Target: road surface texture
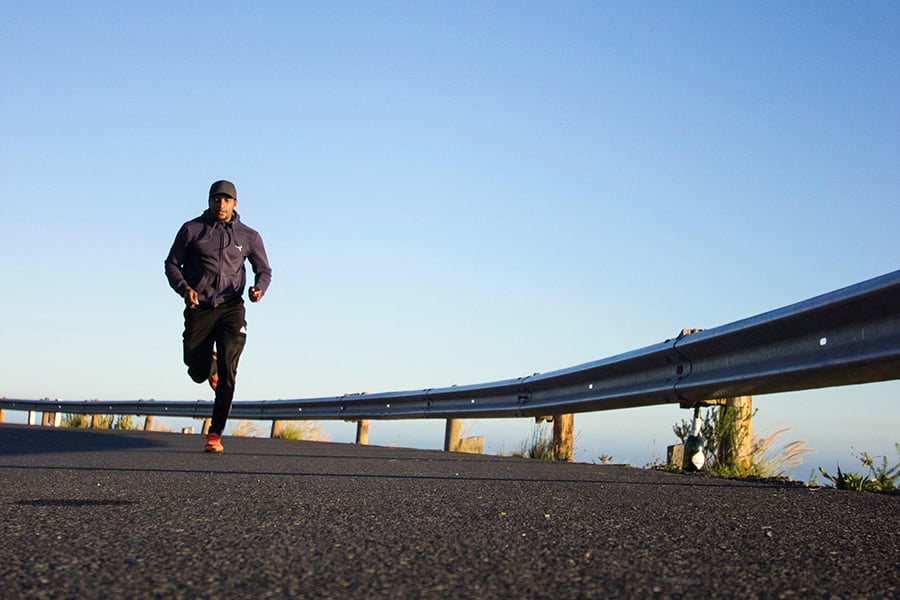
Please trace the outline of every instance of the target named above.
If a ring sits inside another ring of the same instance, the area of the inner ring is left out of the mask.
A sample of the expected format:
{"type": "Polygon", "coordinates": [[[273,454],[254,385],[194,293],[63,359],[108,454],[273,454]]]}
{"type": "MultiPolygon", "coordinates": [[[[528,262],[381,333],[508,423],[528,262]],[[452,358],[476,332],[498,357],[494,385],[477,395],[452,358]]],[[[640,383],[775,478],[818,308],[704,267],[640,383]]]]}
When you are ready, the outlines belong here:
{"type": "Polygon", "coordinates": [[[0,596],[7,600],[18,598],[652,598],[900,598],[900,496],[847,492],[769,481],[739,481],[610,465],[553,463],[523,459],[344,444],[224,437],[224,455],[203,454],[201,436],[154,432],[130,432],[0,425],[0,596]]]}

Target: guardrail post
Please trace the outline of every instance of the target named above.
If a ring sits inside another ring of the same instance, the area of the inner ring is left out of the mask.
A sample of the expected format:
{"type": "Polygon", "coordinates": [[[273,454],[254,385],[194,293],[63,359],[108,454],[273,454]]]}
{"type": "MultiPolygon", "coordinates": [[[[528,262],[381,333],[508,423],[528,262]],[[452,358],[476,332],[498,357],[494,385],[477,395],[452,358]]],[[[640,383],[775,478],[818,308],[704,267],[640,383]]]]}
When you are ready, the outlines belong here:
{"type": "Polygon", "coordinates": [[[456,451],[460,443],[461,419],[447,419],[445,429],[444,451],[456,451]]]}
{"type": "Polygon", "coordinates": [[[367,445],[368,443],[369,419],[364,419],[356,422],[357,426],[356,437],[355,443],[359,445],[367,445]]]}
{"type": "Polygon", "coordinates": [[[723,409],[729,412],[728,416],[733,419],[734,429],[734,436],[725,436],[721,441],[720,454],[718,458],[722,464],[735,463],[744,468],[749,468],[752,454],[752,396],[739,396],[726,399],[723,409]]]}
{"type": "Polygon", "coordinates": [[[51,422],[51,413],[47,412],[43,412],[42,414],[41,423],[42,426],[49,426],[51,422]]]}
{"type": "Polygon", "coordinates": [[[574,460],[574,415],[570,413],[568,414],[559,414],[553,416],[553,453],[556,460],[563,460],[571,462],[574,460]]]}
{"type": "Polygon", "coordinates": [[[273,420],[270,433],[270,438],[274,439],[279,437],[281,434],[284,422],[280,420],[273,420]]]}
{"type": "Polygon", "coordinates": [[[203,419],[203,424],[202,429],[201,431],[204,436],[208,434],[210,426],[211,426],[211,418],[205,418],[207,419],[203,419]]]}
{"type": "Polygon", "coordinates": [[[97,414],[91,414],[90,428],[98,428],[100,425],[100,421],[101,415],[97,414]]]}
{"type": "Polygon", "coordinates": [[[148,415],[145,418],[145,420],[143,428],[144,431],[151,431],[152,429],[154,416],[148,415]]]}
{"type": "Polygon", "coordinates": [[[1,424],[4,420],[5,414],[5,409],[0,409],[0,422],[1,424]]]}

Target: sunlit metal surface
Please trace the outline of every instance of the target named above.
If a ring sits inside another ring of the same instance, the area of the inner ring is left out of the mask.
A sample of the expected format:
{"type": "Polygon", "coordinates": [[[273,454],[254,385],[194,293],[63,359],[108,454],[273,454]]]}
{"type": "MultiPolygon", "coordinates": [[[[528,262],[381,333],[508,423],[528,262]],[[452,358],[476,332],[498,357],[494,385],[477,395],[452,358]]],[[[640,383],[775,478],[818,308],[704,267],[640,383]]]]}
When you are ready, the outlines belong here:
{"type": "MultiPolygon", "coordinates": [[[[886,275],[763,314],[708,330],[687,333],[641,349],[561,370],[490,383],[419,390],[289,400],[235,401],[230,417],[249,419],[343,419],[476,418],[515,417],[587,412],[672,403],[688,406],[710,399],[857,384],[900,379],[900,270],[886,275]]],[[[28,411],[185,417],[207,417],[212,411],[212,401],[86,401],[1,399],[0,408],[28,411]]]]}

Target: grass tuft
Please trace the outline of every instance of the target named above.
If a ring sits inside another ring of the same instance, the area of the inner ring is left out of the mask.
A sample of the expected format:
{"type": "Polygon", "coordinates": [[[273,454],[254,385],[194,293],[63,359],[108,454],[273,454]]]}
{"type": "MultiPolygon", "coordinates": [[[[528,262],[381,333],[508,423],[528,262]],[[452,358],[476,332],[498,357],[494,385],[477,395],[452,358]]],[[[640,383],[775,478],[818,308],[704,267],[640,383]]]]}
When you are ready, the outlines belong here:
{"type": "MultiPolygon", "coordinates": [[[[897,484],[900,479],[900,461],[893,466],[889,467],[887,456],[871,456],[866,451],[856,456],[863,466],[868,469],[868,475],[863,474],[842,472],[839,465],[837,465],[837,474],[832,476],[819,466],[819,470],[824,477],[833,483],[836,489],[853,491],[874,492],[892,492],[897,489],[897,484]],[[881,458],[880,464],[876,464],[877,458],[881,458]]],[[[896,451],[900,456],[900,442],[894,446],[896,451]]]]}
{"type": "Polygon", "coordinates": [[[554,448],[553,442],[552,423],[544,423],[542,424],[537,424],[533,427],[530,439],[523,442],[519,449],[511,453],[512,456],[551,461],[567,461],[566,457],[558,454],[554,448]]]}
{"type": "MultiPolygon", "coordinates": [[[[735,408],[730,406],[719,406],[710,408],[704,417],[700,435],[705,440],[704,452],[706,460],[706,470],[711,474],[726,477],[784,477],[787,469],[803,464],[802,456],[816,451],[806,447],[807,440],[798,440],[790,442],[779,448],[776,447],[777,440],[792,428],[783,428],[768,436],[753,438],[749,464],[743,464],[738,457],[729,454],[728,449],[739,447],[745,439],[741,437],[746,430],[735,417],[735,408]]],[[[673,426],[673,430],[683,443],[690,431],[691,425],[689,421],[684,420],[673,426]]],[[[745,418],[750,420],[755,412],[745,418]]]]}
{"type": "Polygon", "coordinates": [[[329,441],[330,437],[319,422],[313,421],[296,421],[288,424],[284,424],[274,438],[279,439],[321,441],[329,441]]]}

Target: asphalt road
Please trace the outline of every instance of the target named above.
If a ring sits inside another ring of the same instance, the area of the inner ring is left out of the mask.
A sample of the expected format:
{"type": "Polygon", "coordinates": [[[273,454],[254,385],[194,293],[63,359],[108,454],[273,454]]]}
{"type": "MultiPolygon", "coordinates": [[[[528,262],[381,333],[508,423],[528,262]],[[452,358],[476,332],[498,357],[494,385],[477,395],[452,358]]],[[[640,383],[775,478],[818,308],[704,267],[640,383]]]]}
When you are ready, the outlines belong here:
{"type": "Polygon", "coordinates": [[[4,598],[683,598],[889,598],[900,597],[900,496],[853,493],[766,481],[736,481],[610,465],[570,464],[370,446],[226,437],[224,455],[205,454],[200,435],[79,430],[0,425],[0,596],[4,598]]]}

